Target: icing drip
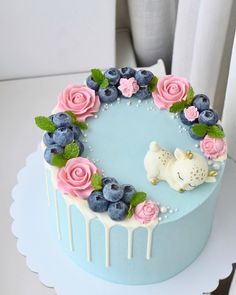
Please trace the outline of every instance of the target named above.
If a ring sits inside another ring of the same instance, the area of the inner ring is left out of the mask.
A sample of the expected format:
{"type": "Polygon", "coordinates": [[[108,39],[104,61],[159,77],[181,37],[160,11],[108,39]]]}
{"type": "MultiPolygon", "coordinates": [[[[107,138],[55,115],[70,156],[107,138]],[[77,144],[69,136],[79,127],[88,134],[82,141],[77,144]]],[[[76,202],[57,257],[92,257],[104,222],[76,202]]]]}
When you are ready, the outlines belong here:
{"type": "Polygon", "coordinates": [[[133,229],[128,229],[128,259],[130,260],[132,258],[133,254],[133,229]]]}
{"type": "Polygon", "coordinates": [[[54,195],[54,202],[56,214],[56,224],[57,230],[58,238],[60,241],[62,237],[61,236],[60,218],[58,206],[57,192],[58,192],[55,188],[54,195]]]}
{"type": "Polygon", "coordinates": [[[86,229],[86,246],[87,258],[88,262],[91,262],[91,242],[90,238],[91,240],[90,233],[90,219],[86,218],[85,217],[86,229]]]}
{"type": "Polygon", "coordinates": [[[72,226],[71,213],[71,205],[67,204],[67,213],[68,229],[68,234],[70,249],[72,251],[74,251],[73,240],[73,230],[72,226]]]}
{"type": "Polygon", "coordinates": [[[146,258],[149,260],[151,258],[152,246],[152,235],[153,229],[151,228],[147,228],[147,247],[146,258]]]}
{"type": "Polygon", "coordinates": [[[105,266],[108,267],[110,266],[110,228],[108,226],[104,225],[105,227],[105,266]]]}

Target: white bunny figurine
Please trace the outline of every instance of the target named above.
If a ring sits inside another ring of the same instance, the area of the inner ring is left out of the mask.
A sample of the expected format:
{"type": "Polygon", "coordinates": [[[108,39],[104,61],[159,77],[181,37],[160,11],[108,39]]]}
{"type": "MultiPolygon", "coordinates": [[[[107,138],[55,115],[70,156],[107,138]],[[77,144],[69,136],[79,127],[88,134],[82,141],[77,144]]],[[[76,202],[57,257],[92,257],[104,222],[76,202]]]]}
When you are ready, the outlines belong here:
{"type": "Polygon", "coordinates": [[[147,178],[153,185],[157,184],[159,180],[164,180],[174,189],[180,192],[183,192],[187,190],[191,190],[205,182],[215,182],[216,178],[217,172],[213,170],[208,171],[208,166],[207,161],[204,157],[196,153],[189,151],[184,151],[176,147],[174,154],[162,148],[155,142],[151,142],[149,149],[145,156],[144,161],[144,165],[147,172],[147,178]]]}

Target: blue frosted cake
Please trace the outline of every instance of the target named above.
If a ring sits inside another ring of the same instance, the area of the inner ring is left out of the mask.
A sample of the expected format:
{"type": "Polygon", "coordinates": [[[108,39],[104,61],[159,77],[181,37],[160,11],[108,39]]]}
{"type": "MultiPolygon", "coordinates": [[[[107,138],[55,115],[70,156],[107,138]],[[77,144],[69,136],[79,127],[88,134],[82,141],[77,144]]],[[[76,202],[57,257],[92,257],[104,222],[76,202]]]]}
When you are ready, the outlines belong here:
{"type": "Polygon", "coordinates": [[[227,153],[225,136],[217,114],[210,106],[209,98],[202,94],[196,94],[186,78],[170,75],[159,77],[147,70],[137,70],[127,67],[120,69],[111,68],[103,73],[98,69],[93,69],[86,81],[86,85],[69,85],[59,94],[57,105],[48,117],[40,116],[35,118],[36,125],[44,130],[43,143],[49,209],[53,226],[52,231],[60,244],[63,251],[83,270],[109,281],[124,284],[149,284],[163,281],[177,274],[196,259],[207,242],[211,229],[217,196],[219,190],[227,153]]]}

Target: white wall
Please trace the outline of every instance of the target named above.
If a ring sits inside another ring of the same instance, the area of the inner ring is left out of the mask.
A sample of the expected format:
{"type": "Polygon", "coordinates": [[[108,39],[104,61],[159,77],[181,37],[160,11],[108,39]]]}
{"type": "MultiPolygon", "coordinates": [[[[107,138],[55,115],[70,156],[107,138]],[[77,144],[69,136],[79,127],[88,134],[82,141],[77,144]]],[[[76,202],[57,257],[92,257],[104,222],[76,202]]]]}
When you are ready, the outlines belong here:
{"type": "Polygon", "coordinates": [[[89,70],[92,67],[98,67],[103,68],[115,65],[115,0],[103,0],[97,1],[89,0],[69,0],[65,1],[55,0],[12,0],[4,1],[2,0],[0,12],[0,79],[4,79],[66,73],[70,73],[89,70]]]}

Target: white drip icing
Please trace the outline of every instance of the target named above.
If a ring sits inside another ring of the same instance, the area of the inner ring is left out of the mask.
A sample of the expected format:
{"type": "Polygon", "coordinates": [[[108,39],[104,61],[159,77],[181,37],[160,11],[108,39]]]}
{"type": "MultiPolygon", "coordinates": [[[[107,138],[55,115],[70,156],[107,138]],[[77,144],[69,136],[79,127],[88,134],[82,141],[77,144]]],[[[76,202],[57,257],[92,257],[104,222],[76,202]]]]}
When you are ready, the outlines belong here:
{"type": "Polygon", "coordinates": [[[72,251],[74,251],[73,238],[73,229],[72,224],[71,209],[71,205],[69,204],[67,204],[67,214],[68,230],[68,234],[70,249],[72,251]]]}
{"type": "Polygon", "coordinates": [[[128,232],[128,259],[131,259],[133,256],[133,229],[130,229],[129,227],[128,232]]]}
{"type": "Polygon", "coordinates": [[[58,204],[57,193],[57,189],[55,189],[54,194],[54,202],[56,214],[56,224],[57,230],[58,238],[60,241],[62,237],[61,236],[60,218],[58,204]]]}
{"type": "Polygon", "coordinates": [[[110,266],[110,230],[109,226],[105,225],[104,224],[105,230],[105,266],[108,267],[110,266]]]}
{"type": "Polygon", "coordinates": [[[146,258],[149,260],[151,258],[152,252],[152,235],[153,229],[151,228],[147,228],[147,247],[146,258]]]}
{"type": "MultiPolygon", "coordinates": [[[[86,248],[87,260],[90,261],[92,260],[91,253],[91,235],[90,224],[91,220],[97,218],[104,225],[105,243],[105,266],[108,267],[110,266],[110,231],[113,226],[118,225],[125,228],[127,231],[128,236],[127,241],[127,247],[128,251],[127,255],[128,259],[132,259],[133,255],[133,231],[138,228],[145,228],[147,231],[147,247],[146,258],[150,260],[152,253],[152,233],[154,229],[158,223],[158,218],[152,222],[148,224],[141,224],[137,222],[134,218],[128,220],[120,221],[119,224],[109,218],[109,216],[105,213],[98,213],[91,211],[86,200],[66,195],[62,195],[63,198],[66,204],[67,208],[68,227],[69,233],[70,249],[74,250],[73,249],[73,241],[72,230],[73,228],[70,210],[69,208],[74,204],[78,210],[83,216],[85,220],[86,240],[86,248]]],[[[61,239],[60,227],[58,206],[56,194],[56,189],[55,190],[55,203],[57,223],[57,227],[59,239],[61,239]]],[[[56,188],[56,170],[52,168],[52,177],[53,183],[56,188]]]]}
{"type": "Polygon", "coordinates": [[[86,246],[87,258],[88,262],[91,262],[91,242],[90,238],[91,240],[90,233],[90,219],[86,218],[85,217],[86,233],[86,246]]]}

